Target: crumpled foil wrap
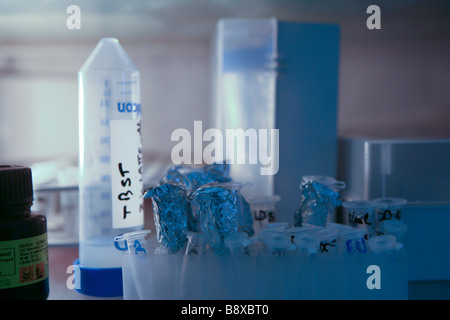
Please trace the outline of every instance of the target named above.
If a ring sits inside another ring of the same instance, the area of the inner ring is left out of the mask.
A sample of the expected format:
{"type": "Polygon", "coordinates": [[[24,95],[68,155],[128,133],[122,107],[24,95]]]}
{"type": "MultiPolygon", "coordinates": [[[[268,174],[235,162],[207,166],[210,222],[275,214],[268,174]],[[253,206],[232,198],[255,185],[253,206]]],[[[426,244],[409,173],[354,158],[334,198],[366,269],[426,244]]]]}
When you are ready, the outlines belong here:
{"type": "Polygon", "coordinates": [[[225,235],[245,231],[250,236],[254,234],[253,221],[249,204],[239,191],[243,185],[231,182],[229,175],[230,168],[228,164],[214,164],[202,167],[182,166],[174,166],[170,168],[160,181],[160,186],[152,188],[145,193],[144,198],[151,198],[153,202],[154,219],[158,241],[172,253],[177,252],[187,241],[186,234],[190,232],[203,233],[208,238],[208,243],[212,248],[223,247],[223,242],[225,235]]]}
{"type": "Polygon", "coordinates": [[[199,230],[208,235],[210,246],[217,252],[225,248],[224,243],[224,236],[243,231],[247,232],[250,237],[254,234],[252,217],[251,215],[250,206],[240,192],[240,185],[227,183],[223,184],[213,183],[201,187],[192,194],[192,208],[194,217],[199,221],[199,230]]]}
{"type": "Polygon", "coordinates": [[[144,198],[152,198],[154,219],[157,239],[171,254],[176,253],[179,249],[183,247],[187,239],[185,231],[188,230],[188,218],[191,214],[191,207],[185,190],[181,186],[166,184],[149,189],[145,194],[144,198]]]}
{"type": "Polygon", "coordinates": [[[302,180],[300,188],[301,190],[301,205],[295,215],[295,227],[301,226],[304,223],[321,226],[325,226],[327,221],[327,217],[335,207],[339,207],[342,202],[342,198],[339,192],[316,181],[302,180]]]}

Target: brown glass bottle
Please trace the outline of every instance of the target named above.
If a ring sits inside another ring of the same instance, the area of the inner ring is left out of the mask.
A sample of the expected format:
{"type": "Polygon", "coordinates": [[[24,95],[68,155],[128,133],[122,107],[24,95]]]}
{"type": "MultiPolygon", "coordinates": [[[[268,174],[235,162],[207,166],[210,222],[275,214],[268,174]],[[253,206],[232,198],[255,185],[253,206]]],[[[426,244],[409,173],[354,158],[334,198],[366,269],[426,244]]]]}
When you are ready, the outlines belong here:
{"type": "Polygon", "coordinates": [[[47,227],[45,216],[36,213],[32,213],[30,209],[33,201],[33,191],[31,169],[26,167],[16,166],[6,166],[0,165],[0,299],[16,300],[47,299],[49,292],[48,261],[47,227]]]}

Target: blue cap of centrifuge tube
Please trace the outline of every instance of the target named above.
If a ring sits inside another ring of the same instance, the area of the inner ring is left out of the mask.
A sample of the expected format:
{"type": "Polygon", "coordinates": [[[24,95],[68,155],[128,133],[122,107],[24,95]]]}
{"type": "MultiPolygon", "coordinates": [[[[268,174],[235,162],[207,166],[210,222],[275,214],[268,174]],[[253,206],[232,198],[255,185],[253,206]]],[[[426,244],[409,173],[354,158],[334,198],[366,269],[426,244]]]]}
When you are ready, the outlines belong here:
{"type": "Polygon", "coordinates": [[[79,292],[88,296],[101,297],[119,297],[123,296],[122,268],[90,268],[82,266],[78,259],[73,262],[76,267],[75,274],[75,289],[79,292]]]}

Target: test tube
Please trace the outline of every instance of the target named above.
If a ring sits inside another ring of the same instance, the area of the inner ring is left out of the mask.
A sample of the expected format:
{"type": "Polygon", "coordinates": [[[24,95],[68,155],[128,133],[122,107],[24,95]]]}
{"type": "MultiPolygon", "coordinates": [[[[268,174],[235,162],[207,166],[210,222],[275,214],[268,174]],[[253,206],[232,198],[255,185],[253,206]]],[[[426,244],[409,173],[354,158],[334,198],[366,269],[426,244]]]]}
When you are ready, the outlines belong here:
{"type": "Polygon", "coordinates": [[[142,266],[146,267],[145,260],[138,260],[136,255],[145,255],[147,254],[145,237],[152,232],[149,230],[140,230],[138,231],[130,232],[114,237],[114,244],[117,250],[128,255],[124,260],[123,283],[127,283],[124,288],[124,296],[126,295],[126,291],[131,289],[132,285],[126,281],[132,281],[137,291],[139,297],[143,299],[146,295],[148,289],[146,281],[142,281],[141,276],[142,278],[142,266]]]}
{"type": "MultiPolygon", "coordinates": [[[[100,270],[107,272],[117,269],[120,276],[121,254],[115,248],[114,239],[116,235],[143,229],[144,224],[143,201],[141,129],[140,78],[140,74],[116,38],[102,38],[79,71],[79,165],[80,169],[79,194],[80,209],[79,224],[79,262],[82,267],[96,272],[100,270]]],[[[84,292],[89,295],[89,290],[84,292]]]]}
{"type": "Polygon", "coordinates": [[[236,233],[225,235],[224,244],[229,250],[230,253],[228,261],[230,262],[227,272],[229,296],[233,299],[243,300],[254,299],[257,294],[258,280],[258,272],[255,272],[255,259],[251,256],[255,254],[255,251],[250,247],[254,246],[256,238],[249,238],[247,232],[238,232],[236,233]]]}
{"type": "Polygon", "coordinates": [[[348,224],[353,227],[366,230],[365,238],[367,239],[371,236],[376,235],[376,225],[375,218],[374,214],[377,207],[376,203],[372,201],[360,200],[356,200],[352,201],[347,201],[342,203],[342,206],[347,209],[348,215],[348,224]]]}
{"type": "Polygon", "coordinates": [[[376,217],[376,230],[378,234],[385,234],[384,226],[385,222],[394,219],[401,220],[401,208],[407,204],[407,200],[399,198],[377,198],[372,201],[377,204],[376,217]]]}
{"type": "Polygon", "coordinates": [[[187,243],[181,269],[180,290],[180,299],[188,299],[197,300],[202,298],[202,289],[205,284],[202,283],[203,270],[204,264],[202,260],[203,259],[202,255],[206,254],[207,239],[205,235],[206,234],[190,231],[186,232],[187,243]]]}
{"type": "Polygon", "coordinates": [[[280,197],[276,195],[272,196],[267,196],[251,197],[247,199],[250,205],[254,223],[253,224],[254,232],[259,233],[269,223],[273,223],[276,219],[276,202],[280,201],[280,197]]]}

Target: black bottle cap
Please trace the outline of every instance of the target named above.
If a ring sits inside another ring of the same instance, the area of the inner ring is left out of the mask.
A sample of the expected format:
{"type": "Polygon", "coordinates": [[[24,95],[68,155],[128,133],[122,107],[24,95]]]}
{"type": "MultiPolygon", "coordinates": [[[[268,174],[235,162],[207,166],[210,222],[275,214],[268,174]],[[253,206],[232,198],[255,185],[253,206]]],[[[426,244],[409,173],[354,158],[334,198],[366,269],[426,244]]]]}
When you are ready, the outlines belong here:
{"type": "Polygon", "coordinates": [[[0,208],[11,207],[31,207],[33,200],[33,190],[31,169],[27,167],[6,165],[0,165],[0,208]]]}

